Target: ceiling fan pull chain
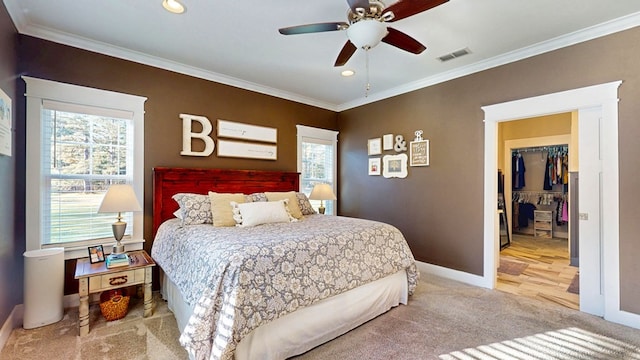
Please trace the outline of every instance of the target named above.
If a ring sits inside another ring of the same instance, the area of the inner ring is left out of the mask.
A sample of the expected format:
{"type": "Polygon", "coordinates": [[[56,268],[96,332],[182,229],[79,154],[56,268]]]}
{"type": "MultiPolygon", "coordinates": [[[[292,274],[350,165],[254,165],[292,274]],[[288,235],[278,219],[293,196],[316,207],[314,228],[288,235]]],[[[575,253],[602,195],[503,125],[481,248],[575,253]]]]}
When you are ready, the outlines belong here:
{"type": "Polygon", "coordinates": [[[364,49],[365,51],[366,71],[366,82],[365,93],[365,97],[368,97],[368,94],[370,89],[369,70],[369,49],[368,47],[364,49]]]}

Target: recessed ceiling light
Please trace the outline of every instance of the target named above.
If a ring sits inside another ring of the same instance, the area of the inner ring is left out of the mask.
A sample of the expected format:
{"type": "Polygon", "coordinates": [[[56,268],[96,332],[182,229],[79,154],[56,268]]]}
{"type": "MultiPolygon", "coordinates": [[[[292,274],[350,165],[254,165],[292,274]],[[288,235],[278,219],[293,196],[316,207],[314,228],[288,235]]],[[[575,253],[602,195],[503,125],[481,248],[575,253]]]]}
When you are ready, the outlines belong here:
{"type": "Polygon", "coordinates": [[[341,72],[341,75],[344,77],[349,77],[354,75],[356,73],[352,70],[345,70],[341,72]]]}
{"type": "Polygon", "coordinates": [[[186,7],[176,0],[163,0],[162,6],[168,11],[173,13],[180,14],[184,12],[186,7]]]}

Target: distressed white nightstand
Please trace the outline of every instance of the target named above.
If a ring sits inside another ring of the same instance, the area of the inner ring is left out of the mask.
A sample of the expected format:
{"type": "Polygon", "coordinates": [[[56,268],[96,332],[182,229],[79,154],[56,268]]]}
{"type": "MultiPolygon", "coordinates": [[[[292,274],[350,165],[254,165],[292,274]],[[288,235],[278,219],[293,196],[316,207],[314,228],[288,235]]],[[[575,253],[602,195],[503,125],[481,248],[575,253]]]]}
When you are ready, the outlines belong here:
{"type": "Polygon", "coordinates": [[[144,303],[144,317],[149,317],[152,313],[152,308],[153,304],[152,295],[152,267],[156,265],[154,261],[144,250],[128,252],[130,265],[108,269],[105,262],[91,264],[88,258],[78,259],[76,266],[75,279],[79,279],[79,293],[80,297],[79,312],[79,335],[82,336],[89,334],[89,295],[91,294],[113,289],[135,285],[143,285],[144,303]]]}

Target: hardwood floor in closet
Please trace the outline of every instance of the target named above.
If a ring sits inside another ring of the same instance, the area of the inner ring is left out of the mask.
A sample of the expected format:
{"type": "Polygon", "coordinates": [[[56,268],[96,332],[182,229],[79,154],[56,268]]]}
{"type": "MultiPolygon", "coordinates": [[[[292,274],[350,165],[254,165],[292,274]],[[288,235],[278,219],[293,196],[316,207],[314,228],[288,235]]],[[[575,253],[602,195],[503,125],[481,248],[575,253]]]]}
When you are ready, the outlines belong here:
{"type": "Polygon", "coordinates": [[[573,309],[579,309],[578,280],[578,268],[569,265],[568,243],[566,239],[560,239],[556,238],[546,239],[529,236],[514,234],[512,240],[511,245],[500,252],[500,266],[498,270],[497,290],[534,298],[544,301],[557,303],[573,309]]]}

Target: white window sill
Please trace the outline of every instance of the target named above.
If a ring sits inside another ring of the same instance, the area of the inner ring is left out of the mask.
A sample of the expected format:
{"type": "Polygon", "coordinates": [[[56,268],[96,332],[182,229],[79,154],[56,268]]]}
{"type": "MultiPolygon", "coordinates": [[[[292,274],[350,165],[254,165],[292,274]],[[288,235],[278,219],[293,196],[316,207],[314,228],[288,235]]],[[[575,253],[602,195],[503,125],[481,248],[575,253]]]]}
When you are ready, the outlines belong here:
{"type": "MultiPolygon", "coordinates": [[[[91,246],[103,245],[104,255],[110,254],[112,250],[112,246],[116,243],[114,239],[103,239],[99,241],[87,242],[84,244],[72,243],[74,244],[52,244],[42,245],[43,249],[49,248],[62,247],[64,248],[64,254],[65,260],[84,258],[89,257],[88,247],[91,246]]],[[[120,242],[125,246],[125,251],[141,250],[145,241],[144,239],[125,239],[120,242]]]]}

